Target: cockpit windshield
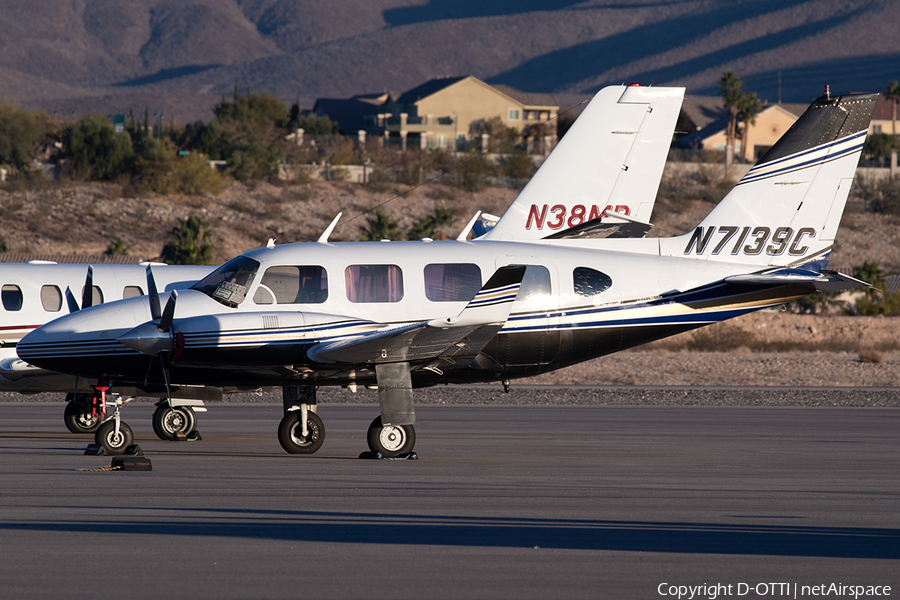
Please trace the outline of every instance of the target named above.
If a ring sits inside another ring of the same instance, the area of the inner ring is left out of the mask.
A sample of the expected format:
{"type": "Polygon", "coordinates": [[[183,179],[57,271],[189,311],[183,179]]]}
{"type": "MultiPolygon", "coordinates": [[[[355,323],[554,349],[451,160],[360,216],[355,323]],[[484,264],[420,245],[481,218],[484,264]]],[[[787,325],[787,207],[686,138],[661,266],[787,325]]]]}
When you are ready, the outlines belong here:
{"type": "Polygon", "coordinates": [[[202,292],[223,304],[230,307],[236,307],[243,301],[261,263],[247,257],[239,256],[227,262],[198,282],[191,288],[202,292]]]}

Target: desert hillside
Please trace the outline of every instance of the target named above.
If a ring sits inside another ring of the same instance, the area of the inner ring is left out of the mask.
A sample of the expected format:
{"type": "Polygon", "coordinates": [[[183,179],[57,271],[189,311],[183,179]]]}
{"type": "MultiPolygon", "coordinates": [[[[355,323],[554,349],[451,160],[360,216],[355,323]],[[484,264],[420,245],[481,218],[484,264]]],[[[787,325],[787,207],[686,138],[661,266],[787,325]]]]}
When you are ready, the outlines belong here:
{"type": "Polygon", "coordinates": [[[290,103],[298,98],[306,109],[319,97],[346,97],[360,93],[407,90],[430,78],[471,74],[492,83],[502,83],[533,92],[589,93],[604,85],[626,81],[687,86],[691,94],[716,94],[719,75],[731,69],[743,77],[747,89],[770,101],[805,102],[819,94],[826,82],[835,92],[881,90],[896,76],[900,39],[895,33],[900,5],[892,0],[687,0],[649,3],[630,0],[495,0],[487,3],[470,0],[183,0],[84,1],[18,0],[5,2],[0,13],[0,97],[65,116],[74,114],[157,111],[182,123],[210,117],[212,105],[236,86],[273,93],[290,103]]]}

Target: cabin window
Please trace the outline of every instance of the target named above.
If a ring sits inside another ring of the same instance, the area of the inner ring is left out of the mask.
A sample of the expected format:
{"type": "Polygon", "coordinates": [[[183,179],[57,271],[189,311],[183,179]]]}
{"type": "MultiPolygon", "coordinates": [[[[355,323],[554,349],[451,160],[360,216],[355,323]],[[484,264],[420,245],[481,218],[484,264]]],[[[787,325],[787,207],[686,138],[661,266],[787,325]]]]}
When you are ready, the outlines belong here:
{"type": "Polygon", "coordinates": [[[123,290],[123,299],[142,296],[144,295],[142,288],[138,286],[126,286],[123,290]]]}
{"type": "Polygon", "coordinates": [[[531,305],[544,307],[548,306],[552,293],[550,273],[546,267],[537,265],[527,265],[525,274],[522,281],[516,300],[517,302],[531,305]]]}
{"type": "Polygon", "coordinates": [[[387,302],[399,302],[404,296],[402,272],[398,265],[350,265],[345,270],[345,281],[347,297],[351,302],[358,303],[387,302]]]}
{"type": "Polygon", "coordinates": [[[470,301],[482,287],[481,270],[476,264],[429,264],[424,268],[425,293],[428,300],[436,302],[443,302],[470,301]]]}
{"type": "Polygon", "coordinates": [[[21,310],[23,303],[23,297],[21,289],[16,285],[8,284],[1,287],[0,292],[0,296],[4,309],[8,311],[17,311],[21,310]]]}
{"type": "Polygon", "coordinates": [[[260,265],[258,261],[243,256],[239,256],[227,262],[215,270],[191,288],[200,291],[228,307],[235,307],[243,301],[260,265]]]}
{"type": "Polygon", "coordinates": [[[327,301],[328,291],[327,272],[320,266],[280,266],[267,269],[253,298],[255,304],[319,304],[327,301]]]}
{"type": "Polygon", "coordinates": [[[57,312],[61,310],[62,304],[62,295],[59,288],[55,285],[44,285],[41,289],[41,302],[43,307],[46,312],[57,312]]]}
{"type": "MultiPolygon", "coordinates": [[[[102,304],[104,301],[102,290],[97,286],[92,286],[92,296],[91,305],[96,306],[102,304]]],[[[82,287],[82,294],[81,298],[84,298],[84,292],[86,288],[82,287]]]]}
{"type": "Polygon", "coordinates": [[[579,267],[573,270],[573,279],[574,291],[577,296],[589,297],[597,295],[608,289],[612,284],[611,278],[607,275],[594,269],[585,267],[579,267]]]}

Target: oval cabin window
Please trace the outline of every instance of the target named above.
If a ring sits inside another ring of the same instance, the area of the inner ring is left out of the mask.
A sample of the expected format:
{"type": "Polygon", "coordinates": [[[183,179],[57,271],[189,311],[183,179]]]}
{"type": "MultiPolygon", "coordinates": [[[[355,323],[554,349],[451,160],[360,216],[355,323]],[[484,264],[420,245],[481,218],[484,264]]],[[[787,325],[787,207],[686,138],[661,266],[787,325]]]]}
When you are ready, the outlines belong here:
{"type": "Polygon", "coordinates": [[[17,311],[21,310],[23,303],[23,297],[21,289],[16,285],[8,284],[2,286],[2,290],[0,290],[0,296],[4,309],[8,311],[17,311]]]}
{"type": "Polygon", "coordinates": [[[59,288],[55,285],[44,285],[41,289],[41,302],[43,307],[46,312],[59,312],[62,306],[62,295],[59,288]]]}

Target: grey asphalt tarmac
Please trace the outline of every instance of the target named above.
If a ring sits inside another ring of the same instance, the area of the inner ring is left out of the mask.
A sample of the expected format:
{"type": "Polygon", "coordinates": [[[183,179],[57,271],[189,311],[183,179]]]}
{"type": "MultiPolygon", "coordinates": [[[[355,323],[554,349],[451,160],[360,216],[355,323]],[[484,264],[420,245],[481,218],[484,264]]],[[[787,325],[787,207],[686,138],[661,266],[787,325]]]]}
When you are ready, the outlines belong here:
{"type": "MultiPolygon", "coordinates": [[[[132,404],[125,415],[153,466],[153,472],[85,471],[110,464],[110,458],[82,455],[90,437],[67,434],[62,423],[62,403],[0,404],[0,598],[666,598],[673,586],[721,585],[717,597],[795,597],[813,597],[801,586],[830,585],[892,586],[891,596],[900,595],[900,409],[823,407],[421,405],[417,410],[418,461],[360,460],[367,425],[378,412],[374,405],[325,404],[320,407],[328,436],[318,455],[285,455],[274,436],[282,407],[272,404],[225,404],[200,417],[201,442],[161,442],[151,433],[149,404],[132,404]]],[[[709,588],[693,597],[711,598],[709,588]]]]}

